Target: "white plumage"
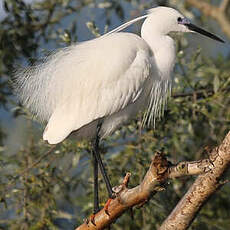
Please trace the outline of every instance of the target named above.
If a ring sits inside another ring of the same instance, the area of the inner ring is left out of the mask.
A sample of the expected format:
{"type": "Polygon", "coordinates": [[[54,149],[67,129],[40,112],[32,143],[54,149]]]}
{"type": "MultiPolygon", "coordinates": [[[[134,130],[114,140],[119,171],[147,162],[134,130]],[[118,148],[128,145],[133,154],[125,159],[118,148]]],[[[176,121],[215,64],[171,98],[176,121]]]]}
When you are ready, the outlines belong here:
{"type": "Polygon", "coordinates": [[[36,116],[40,119],[48,122],[42,138],[52,144],[59,143],[74,132],[77,138],[95,138],[97,123],[101,121],[100,137],[105,137],[111,133],[118,127],[143,109],[147,110],[142,123],[150,123],[160,116],[167,98],[168,92],[171,87],[172,72],[175,60],[175,48],[173,40],[167,34],[172,31],[190,32],[184,24],[178,22],[178,18],[185,18],[173,8],[158,7],[149,11],[147,15],[137,18],[98,38],[61,49],[44,59],[42,63],[18,71],[15,76],[15,91],[24,105],[36,116]],[[131,33],[119,32],[124,28],[146,17],[142,26],[141,37],[131,33]]]}

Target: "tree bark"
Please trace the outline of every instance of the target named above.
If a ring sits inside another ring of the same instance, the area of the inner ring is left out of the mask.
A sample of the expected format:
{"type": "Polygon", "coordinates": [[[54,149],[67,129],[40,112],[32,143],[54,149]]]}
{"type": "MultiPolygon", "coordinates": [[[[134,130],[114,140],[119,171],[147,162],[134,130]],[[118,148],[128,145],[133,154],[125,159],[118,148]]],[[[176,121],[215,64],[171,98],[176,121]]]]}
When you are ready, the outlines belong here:
{"type": "Polygon", "coordinates": [[[222,144],[218,147],[214,148],[210,154],[210,159],[213,165],[213,169],[208,172],[204,174],[199,176],[171,213],[163,223],[160,228],[160,230],[172,230],[176,229],[178,230],[187,229],[190,225],[202,207],[211,195],[220,187],[224,184],[220,180],[225,170],[229,167],[230,163],[230,131],[225,138],[222,144]]]}
{"type": "Polygon", "coordinates": [[[210,159],[206,159],[198,161],[188,162],[182,162],[176,165],[172,165],[160,152],[155,154],[149,169],[146,174],[141,184],[131,189],[126,188],[131,174],[129,172],[124,179],[123,183],[119,186],[113,188],[117,195],[110,203],[106,212],[104,208],[94,216],[89,217],[82,225],[76,228],[76,230],[104,229],[114,222],[118,218],[127,210],[135,206],[142,206],[157,192],[165,189],[161,186],[169,179],[170,179],[187,175],[193,175],[204,174],[199,176],[195,182],[170,215],[164,222],[160,228],[161,230],[170,229],[185,229],[189,226],[204,203],[221,185],[220,181],[220,177],[229,164],[230,162],[230,131],[222,143],[219,147],[213,149],[210,155],[210,159]]]}

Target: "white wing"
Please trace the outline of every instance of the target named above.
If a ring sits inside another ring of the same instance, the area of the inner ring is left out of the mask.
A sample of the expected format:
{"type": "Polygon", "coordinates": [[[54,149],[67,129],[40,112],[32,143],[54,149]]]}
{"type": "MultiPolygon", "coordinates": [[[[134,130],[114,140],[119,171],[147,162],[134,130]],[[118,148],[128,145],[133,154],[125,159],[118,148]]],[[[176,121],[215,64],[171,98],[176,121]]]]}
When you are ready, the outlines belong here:
{"type": "Polygon", "coordinates": [[[105,37],[96,39],[76,45],[60,51],[49,58],[48,62],[35,71],[36,74],[27,79],[29,82],[25,83],[21,88],[25,95],[27,94],[26,89],[31,87],[30,96],[26,96],[27,100],[24,99],[25,103],[39,116],[49,121],[44,133],[43,138],[52,144],[58,143],[65,139],[72,131],[77,130],[83,126],[99,118],[105,117],[119,111],[137,99],[142,89],[143,84],[150,73],[151,65],[149,48],[141,38],[135,35],[127,33],[116,33],[105,37]]]}

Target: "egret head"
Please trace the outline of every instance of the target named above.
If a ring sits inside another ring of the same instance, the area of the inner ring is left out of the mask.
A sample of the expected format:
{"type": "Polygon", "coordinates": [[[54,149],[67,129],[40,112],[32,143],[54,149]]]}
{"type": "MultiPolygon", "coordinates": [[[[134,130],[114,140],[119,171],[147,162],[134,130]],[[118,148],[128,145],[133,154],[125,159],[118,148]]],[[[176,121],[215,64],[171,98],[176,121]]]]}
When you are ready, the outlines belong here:
{"type": "Polygon", "coordinates": [[[176,10],[172,8],[166,7],[155,7],[157,8],[150,9],[148,12],[148,16],[144,24],[146,24],[147,30],[148,31],[152,30],[152,32],[157,32],[161,34],[165,35],[171,32],[196,32],[206,36],[212,39],[222,42],[224,42],[224,41],[215,35],[200,28],[191,23],[190,20],[185,17],[179,12],[176,10]]]}

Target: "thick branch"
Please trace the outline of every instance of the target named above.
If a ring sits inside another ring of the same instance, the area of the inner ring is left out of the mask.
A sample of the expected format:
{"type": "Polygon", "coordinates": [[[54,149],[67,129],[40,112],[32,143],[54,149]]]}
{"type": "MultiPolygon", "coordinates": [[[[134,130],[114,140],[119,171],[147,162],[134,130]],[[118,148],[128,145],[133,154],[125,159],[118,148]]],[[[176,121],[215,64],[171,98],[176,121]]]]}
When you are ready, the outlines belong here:
{"type": "Polygon", "coordinates": [[[187,0],[186,2],[190,5],[200,10],[204,15],[209,16],[217,20],[219,23],[224,33],[229,37],[230,37],[230,22],[227,17],[226,12],[230,2],[229,0],[222,0],[222,2],[219,7],[216,7],[204,1],[196,0],[187,0]]]}
{"type": "Polygon", "coordinates": [[[226,12],[228,7],[230,3],[230,0],[222,0],[220,7],[219,7],[222,12],[226,12]]]}
{"type": "Polygon", "coordinates": [[[186,229],[191,223],[201,208],[207,200],[222,184],[220,181],[220,177],[222,176],[224,172],[230,164],[230,132],[229,132],[220,146],[216,148],[214,148],[210,154],[210,159],[213,164],[213,169],[205,174],[198,177],[194,183],[187,192],[168,217],[161,226],[160,230],[172,230],[176,229],[179,230],[186,229]]]}
{"type": "Polygon", "coordinates": [[[161,185],[166,182],[167,179],[172,178],[179,177],[187,175],[193,175],[203,173],[210,170],[211,167],[213,167],[209,160],[203,160],[195,162],[182,162],[176,165],[170,164],[162,154],[158,153],[154,157],[151,164],[149,169],[146,174],[141,184],[131,189],[128,189],[127,186],[130,175],[131,174],[127,174],[124,180],[122,185],[117,186],[114,190],[118,196],[114,199],[113,199],[108,207],[108,213],[103,209],[94,216],[92,222],[92,217],[85,221],[85,223],[75,229],[77,230],[103,229],[108,226],[112,223],[127,210],[137,205],[141,206],[147,202],[157,191],[161,191],[162,189],[161,185]]]}

